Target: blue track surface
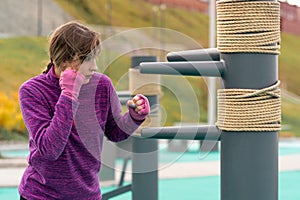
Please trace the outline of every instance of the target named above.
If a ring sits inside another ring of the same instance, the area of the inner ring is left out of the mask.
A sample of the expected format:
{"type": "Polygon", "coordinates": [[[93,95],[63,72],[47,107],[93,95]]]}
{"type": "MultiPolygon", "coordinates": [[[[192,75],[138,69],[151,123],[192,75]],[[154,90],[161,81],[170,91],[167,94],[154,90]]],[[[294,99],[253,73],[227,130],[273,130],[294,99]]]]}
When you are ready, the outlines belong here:
{"type": "MultiPolygon", "coordinates": [[[[171,179],[159,180],[159,199],[164,200],[182,200],[180,199],[189,200],[220,200],[220,176],[212,176],[210,177],[197,177],[193,178],[171,179]]],[[[290,172],[281,172],[279,175],[279,200],[299,200],[300,198],[299,181],[300,183],[300,171],[292,171],[290,172]]],[[[19,198],[17,188],[0,188],[0,200],[16,200],[19,198]]],[[[127,200],[131,199],[131,193],[129,192],[124,194],[117,197],[110,199],[113,200],[127,200]]],[[[115,187],[111,187],[107,188],[102,188],[102,192],[104,193],[112,190],[115,187]]]]}
{"type": "MultiPolygon", "coordinates": [[[[176,179],[167,179],[159,180],[159,199],[164,200],[175,200],[179,199],[190,200],[220,200],[220,176],[210,176],[208,177],[180,178],[176,179]]],[[[178,162],[203,162],[216,161],[220,159],[220,152],[211,152],[208,154],[202,153],[200,154],[198,150],[199,146],[192,144],[185,153],[172,152],[168,152],[166,146],[160,146],[159,155],[159,163],[178,162]]],[[[300,195],[299,185],[300,181],[300,171],[287,171],[279,173],[279,200],[300,200],[300,195]]],[[[299,143],[280,143],[279,154],[284,155],[300,154],[300,147],[299,143]]],[[[19,199],[17,188],[0,188],[0,200],[10,200],[19,199]]],[[[29,151],[2,151],[2,155],[9,157],[23,157],[27,155],[29,151]]],[[[131,193],[129,192],[114,198],[111,200],[127,200],[131,199],[131,193]]],[[[110,191],[114,189],[114,187],[102,187],[102,193],[110,191]]],[[[116,161],[121,163],[122,163],[121,159],[116,161]]]]}

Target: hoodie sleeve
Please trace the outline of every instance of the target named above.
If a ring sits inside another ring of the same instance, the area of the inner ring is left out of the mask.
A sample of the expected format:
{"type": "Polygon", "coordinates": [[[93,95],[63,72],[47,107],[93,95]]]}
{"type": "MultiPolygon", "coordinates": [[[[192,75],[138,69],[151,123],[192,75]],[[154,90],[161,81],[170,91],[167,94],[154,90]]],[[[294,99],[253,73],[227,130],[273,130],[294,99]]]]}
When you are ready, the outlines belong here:
{"type": "Polygon", "coordinates": [[[126,139],[142,124],[144,120],[138,121],[134,119],[130,116],[129,112],[126,112],[123,116],[121,113],[121,104],[119,100],[118,96],[110,80],[109,81],[109,91],[108,114],[105,131],[105,134],[108,139],[114,142],[118,142],[126,139]]]}
{"type": "Polygon", "coordinates": [[[30,141],[31,139],[41,155],[45,158],[53,161],[57,159],[62,153],[67,143],[70,133],[72,126],[74,113],[75,113],[78,107],[78,103],[62,95],[59,97],[58,101],[55,106],[54,116],[51,112],[47,100],[42,96],[41,92],[36,90],[31,86],[27,84],[22,86],[19,91],[19,98],[22,114],[27,128],[29,133],[30,141]]]}

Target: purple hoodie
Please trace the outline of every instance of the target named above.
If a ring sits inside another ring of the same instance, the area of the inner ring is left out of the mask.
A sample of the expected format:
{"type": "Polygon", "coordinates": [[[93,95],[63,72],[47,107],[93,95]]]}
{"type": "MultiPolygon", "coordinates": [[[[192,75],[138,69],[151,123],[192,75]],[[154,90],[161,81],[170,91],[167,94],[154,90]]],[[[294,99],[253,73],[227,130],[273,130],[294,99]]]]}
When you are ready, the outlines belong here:
{"type": "Polygon", "coordinates": [[[61,90],[59,86],[59,80],[51,69],[48,73],[37,76],[24,83],[21,87],[19,93],[21,108],[25,123],[29,133],[29,145],[30,153],[28,157],[28,166],[23,175],[19,188],[20,195],[29,200],[56,199],[77,200],[100,200],[101,196],[98,175],[101,165],[101,157],[103,137],[104,135],[110,140],[116,142],[127,139],[138,127],[143,122],[134,120],[128,112],[121,116],[121,106],[118,97],[112,84],[109,78],[103,74],[95,73],[88,84],[82,86],[77,103],[69,98],[61,94],[61,90]]]}

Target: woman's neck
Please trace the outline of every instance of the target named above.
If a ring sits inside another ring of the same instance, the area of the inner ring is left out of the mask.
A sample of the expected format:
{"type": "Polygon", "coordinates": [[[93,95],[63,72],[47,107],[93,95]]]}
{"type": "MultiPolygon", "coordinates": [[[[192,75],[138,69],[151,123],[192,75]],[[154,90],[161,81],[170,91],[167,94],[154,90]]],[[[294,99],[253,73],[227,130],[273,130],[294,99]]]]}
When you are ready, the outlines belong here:
{"type": "Polygon", "coordinates": [[[57,78],[59,78],[61,73],[61,70],[57,67],[53,66],[53,71],[57,78]]]}

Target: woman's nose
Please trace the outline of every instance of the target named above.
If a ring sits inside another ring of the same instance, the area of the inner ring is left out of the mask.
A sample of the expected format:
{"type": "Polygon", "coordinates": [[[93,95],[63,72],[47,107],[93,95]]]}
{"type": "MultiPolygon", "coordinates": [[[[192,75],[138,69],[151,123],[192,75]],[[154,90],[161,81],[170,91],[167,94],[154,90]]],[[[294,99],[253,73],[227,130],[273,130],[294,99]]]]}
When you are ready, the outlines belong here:
{"type": "Polygon", "coordinates": [[[94,72],[98,70],[98,67],[96,63],[93,63],[90,68],[91,69],[89,70],[94,72]]]}

